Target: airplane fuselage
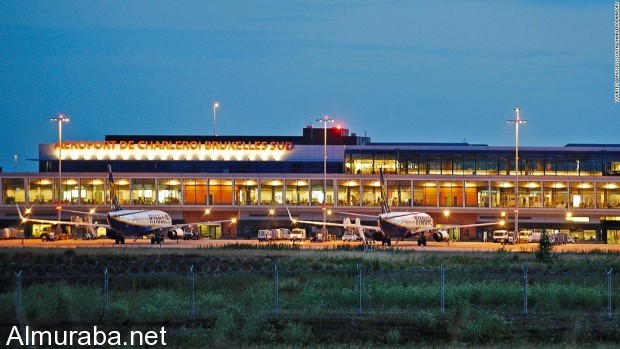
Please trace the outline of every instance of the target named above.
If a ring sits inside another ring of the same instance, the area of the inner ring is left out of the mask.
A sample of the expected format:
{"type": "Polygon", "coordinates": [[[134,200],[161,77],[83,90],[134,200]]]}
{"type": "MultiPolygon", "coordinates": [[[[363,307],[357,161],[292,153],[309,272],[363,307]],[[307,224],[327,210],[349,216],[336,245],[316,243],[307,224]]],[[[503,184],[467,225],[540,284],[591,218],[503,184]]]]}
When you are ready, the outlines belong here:
{"type": "Polygon", "coordinates": [[[140,236],[148,234],[156,230],[158,226],[169,226],[172,224],[172,220],[169,214],[165,212],[157,210],[150,210],[146,211],[136,210],[121,210],[119,211],[112,211],[107,214],[108,223],[114,231],[122,236],[140,236]]]}
{"type": "Polygon", "coordinates": [[[413,213],[401,212],[389,212],[378,215],[379,227],[387,236],[394,238],[405,238],[413,236],[412,231],[425,228],[432,227],[433,225],[433,221],[429,214],[417,212],[413,213]]]}

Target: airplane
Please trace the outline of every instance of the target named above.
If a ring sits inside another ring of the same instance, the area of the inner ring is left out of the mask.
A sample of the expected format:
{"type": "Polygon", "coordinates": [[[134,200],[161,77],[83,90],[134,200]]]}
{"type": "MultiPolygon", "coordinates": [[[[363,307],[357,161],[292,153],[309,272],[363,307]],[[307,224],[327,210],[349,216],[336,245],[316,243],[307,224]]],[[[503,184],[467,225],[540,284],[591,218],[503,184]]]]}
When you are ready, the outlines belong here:
{"type": "MultiPolygon", "coordinates": [[[[134,236],[136,240],[143,236],[152,235],[151,243],[162,243],[165,235],[171,240],[180,239],[184,237],[183,227],[201,224],[207,224],[228,223],[235,224],[240,216],[225,220],[212,221],[177,224],[172,224],[172,220],[169,214],[160,210],[127,210],[122,208],[119,204],[116,194],[115,186],[111,166],[108,166],[110,189],[110,195],[112,199],[110,210],[105,216],[107,220],[107,224],[90,223],[82,221],[80,222],[75,222],[55,220],[35,219],[29,217],[30,209],[26,210],[26,217],[23,216],[19,206],[16,205],[20,218],[23,223],[29,222],[42,223],[56,225],[66,225],[86,227],[104,227],[107,229],[106,236],[111,239],[115,240],[116,244],[125,244],[125,237],[134,236]]],[[[96,215],[92,210],[86,215],[96,215]]]]}
{"type": "MultiPolygon", "coordinates": [[[[362,228],[370,231],[374,240],[380,241],[385,245],[391,245],[392,238],[398,239],[397,242],[406,238],[418,238],[418,245],[426,245],[426,235],[431,234],[434,241],[439,242],[445,242],[449,241],[449,235],[447,229],[485,226],[496,225],[504,225],[503,219],[497,222],[460,225],[443,225],[440,227],[435,226],[432,218],[429,214],[422,212],[392,212],[388,204],[386,199],[382,199],[382,211],[380,215],[367,215],[347,212],[333,211],[333,212],[361,217],[373,218],[377,220],[377,226],[361,225],[358,219],[354,225],[346,217],[342,224],[318,221],[310,221],[294,219],[287,206],[288,215],[293,224],[300,223],[304,224],[334,226],[349,228],[362,228]]],[[[384,184],[383,173],[380,168],[380,177],[381,193],[382,197],[387,199],[386,190],[384,184]]]]}

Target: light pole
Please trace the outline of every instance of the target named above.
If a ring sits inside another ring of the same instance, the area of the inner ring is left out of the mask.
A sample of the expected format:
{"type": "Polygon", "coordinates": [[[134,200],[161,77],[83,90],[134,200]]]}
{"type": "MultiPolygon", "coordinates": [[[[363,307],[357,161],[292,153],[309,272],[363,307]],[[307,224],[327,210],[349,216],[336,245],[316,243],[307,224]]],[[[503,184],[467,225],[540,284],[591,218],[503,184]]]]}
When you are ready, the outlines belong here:
{"type": "Polygon", "coordinates": [[[216,136],[217,136],[216,127],[216,109],[219,108],[219,104],[218,102],[214,102],[213,107],[213,135],[216,136]]]}
{"type": "Polygon", "coordinates": [[[16,152],[14,155],[14,172],[17,172],[17,167],[18,155],[16,152]]]}
{"type": "MultiPolygon", "coordinates": [[[[58,122],[58,139],[59,139],[58,143],[59,147],[58,160],[59,181],[58,198],[58,202],[60,206],[62,202],[62,147],[63,149],[62,142],[62,123],[71,121],[71,120],[60,113],[58,117],[50,118],[50,121],[54,122],[58,122]]],[[[62,219],[61,218],[61,211],[59,208],[58,213],[58,220],[62,219]]]]}
{"type": "MultiPolygon", "coordinates": [[[[522,109],[518,108],[518,107],[514,109],[516,113],[516,119],[512,120],[508,120],[509,123],[515,123],[515,140],[516,138],[515,145],[515,208],[514,212],[515,216],[515,234],[519,235],[518,224],[518,205],[519,201],[518,192],[518,186],[519,164],[518,148],[519,142],[519,124],[523,124],[527,121],[521,119],[519,114],[521,110],[522,109]]],[[[515,239],[517,238],[515,235],[515,239]]]]}
{"type": "Polygon", "coordinates": [[[335,122],[335,120],[331,119],[325,114],[324,118],[315,120],[318,122],[322,122],[324,125],[324,170],[323,193],[323,229],[327,228],[326,227],[326,217],[327,213],[326,208],[326,170],[327,154],[326,150],[327,144],[327,124],[335,122]]]}

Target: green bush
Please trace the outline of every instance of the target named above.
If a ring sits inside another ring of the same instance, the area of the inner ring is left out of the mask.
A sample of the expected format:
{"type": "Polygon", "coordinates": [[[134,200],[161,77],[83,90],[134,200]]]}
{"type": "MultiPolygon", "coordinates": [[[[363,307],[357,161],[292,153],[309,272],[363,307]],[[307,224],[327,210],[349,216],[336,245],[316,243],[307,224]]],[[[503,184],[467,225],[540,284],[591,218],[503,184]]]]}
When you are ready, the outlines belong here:
{"type": "Polygon", "coordinates": [[[305,345],[309,343],[312,337],[312,333],[310,329],[304,325],[294,322],[288,322],[282,331],[281,335],[284,342],[291,345],[297,346],[301,346],[305,345]]]}

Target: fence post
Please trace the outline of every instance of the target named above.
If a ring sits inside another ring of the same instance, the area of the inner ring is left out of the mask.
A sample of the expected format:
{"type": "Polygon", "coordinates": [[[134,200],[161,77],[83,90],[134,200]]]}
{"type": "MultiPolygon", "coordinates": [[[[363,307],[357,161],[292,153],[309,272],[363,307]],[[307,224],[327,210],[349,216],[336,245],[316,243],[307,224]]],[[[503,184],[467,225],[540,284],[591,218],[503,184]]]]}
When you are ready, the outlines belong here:
{"type": "Polygon", "coordinates": [[[607,270],[605,270],[607,274],[607,286],[608,300],[607,315],[607,319],[610,320],[612,319],[612,307],[611,298],[612,294],[611,283],[611,277],[613,269],[612,267],[611,269],[607,270]]]}
{"type": "Polygon", "coordinates": [[[190,291],[190,297],[189,314],[189,318],[192,319],[194,318],[195,310],[194,302],[195,296],[195,274],[194,267],[193,263],[190,267],[189,273],[190,279],[189,277],[190,291]]]}
{"type": "Polygon", "coordinates": [[[361,316],[362,314],[362,275],[360,265],[361,264],[357,263],[358,281],[358,316],[361,316]]]}
{"type": "Polygon", "coordinates": [[[104,288],[103,292],[104,300],[104,315],[107,315],[108,311],[109,301],[109,287],[108,289],[109,281],[108,277],[109,275],[107,266],[104,270],[104,288]]]}
{"type": "Polygon", "coordinates": [[[443,268],[443,264],[441,264],[440,269],[440,303],[441,311],[444,312],[445,308],[445,297],[444,293],[445,277],[445,269],[443,268]]]}
{"type": "Polygon", "coordinates": [[[16,315],[16,319],[18,323],[20,323],[22,311],[21,313],[21,280],[22,270],[19,270],[21,271],[15,273],[16,277],[16,296],[15,301],[16,315]]]}
{"type": "Polygon", "coordinates": [[[523,276],[523,315],[524,317],[528,315],[528,306],[527,301],[528,303],[527,292],[527,287],[528,289],[527,283],[528,275],[527,277],[527,272],[528,270],[526,266],[522,266],[522,269],[524,273],[523,276]]]}
{"type": "Polygon", "coordinates": [[[278,293],[279,285],[278,266],[278,263],[277,261],[274,265],[274,315],[277,319],[278,316],[279,310],[279,297],[278,293]]]}

